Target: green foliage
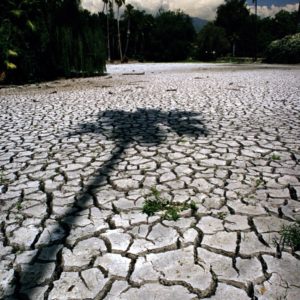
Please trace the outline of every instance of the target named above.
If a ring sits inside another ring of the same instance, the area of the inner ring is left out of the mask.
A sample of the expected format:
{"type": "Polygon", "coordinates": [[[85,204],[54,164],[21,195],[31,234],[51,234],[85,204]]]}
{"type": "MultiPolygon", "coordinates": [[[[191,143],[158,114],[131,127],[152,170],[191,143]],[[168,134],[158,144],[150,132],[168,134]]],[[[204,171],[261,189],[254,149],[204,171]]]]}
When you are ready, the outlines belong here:
{"type": "Polygon", "coordinates": [[[293,224],[285,226],[282,227],[279,233],[280,235],[280,240],[278,241],[275,240],[275,244],[278,244],[283,247],[286,245],[292,248],[293,251],[297,251],[300,250],[300,223],[293,223],[293,224]]]}
{"type": "Polygon", "coordinates": [[[242,53],[241,49],[245,45],[239,45],[241,42],[243,37],[245,36],[248,25],[250,15],[249,11],[246,6],[246,0],[225,0],[225,3],[221,5],[217,8],[217,14],[215,22],[215,25],[224,28],[227,38],[234,47],[233,52],[237,51],[237,54],[242,53]]]}
{"type": "Polygon", "coordinates": [[[215,60],[216,58],[226,54],[230,51],[230,44],[228,40],[224,29],[213,24],[214,23],[208,22],[202,29],[198,34],[196,42],[196,53],[193,55],[198,59],[207,61],[211,60],[215,60]]]}
{"type": "Polygon", "coordinates": [[[255,180],[255,187],[257,188],[263,185],[264,183],[265,182],[261,179],[259,178],[255,180]]]}
{"type": "Polygon", "coordinates": [[[22,209],[22,205],[20,201],[19,200],[16,204],[16,206],[17,210],[21,210],[22,209]]]}
{"type": "Polygon", "coordinates": [[[79,0],[64,0],[60,1],[52,0],[47,1],[31,0],[5,0],[0,5],[0,74],[6,73],[6,82],[20,83],[39,80],[52,79],[58,76],[65,76],[101,74],[105,68],[105,61],[104,38],[102,34],[101,18],[81,9],[79,0]]]}
{"type": "Polygon", "coordinates": [[[226,212],[218,212],[217,215],[218,219],[223,220],[226,218],[228,213],[226,212]]]}
{"type": "Polygon", "coordinates": [[[143,209],[143,213],[145,213],[149,216],[152,216],[157,212],[165,209],[167,204],[160,200],[156,199],[152,200],[148,199],[144,202],[143,209]]]}
{"type": "Polygon", "coordinates": [[[193,26],[191,18],[187,15],[180,11],[173,12],[171,11],[159,11],[159,12],[155,19],[155,24],[152,37],[152,40],[149,44],[151,51],[147,51],[146,58],[150,60],[161,61],[174,61],[185,60],[189,56],[192,42],[193,42],[195,35],[195,30],[193,26]]]}
{"type": "Polygon", "coordinates": [[[281,160],[281,157],[278,155],[274,153],[274,155],[273,153],[270,159],[275,161],[276,160],[281,160]]]}
{"type": "Polygon", "coordinates": [[[2,185],[6,183],[7,182],[4,175],[2,169],[0,172],[0,185],[2,185]]]}
{"type": "Polygon", "coordinates": [[[276,40],[272,42],[271,43],[268,47],[266,51],[265,58],[266,56],[266,61],[270,63],[300,63],[300,33],[298,33],[293,35],[289,35],[279,40],[276,40]]]}
{"type": "Polygon", "coordinates": [[[193,200],[190,204],[186,203],[182,203],[172,202],[166,200],[162,198],[160,193],[155,187],[151,187],[151,194],[145,201],[143,205],[143,213],[145,213],[149,216],[153,216],[156,212],[158,212],[162,211],[164,214],[163,213],[163,218],[167,220],[171,220],[175,221],[179,219],[180,215],[179,214],[183,211],[189,209],[193,210],[191,211],[196,211],[197,207],[194,201],[193,200]]]}

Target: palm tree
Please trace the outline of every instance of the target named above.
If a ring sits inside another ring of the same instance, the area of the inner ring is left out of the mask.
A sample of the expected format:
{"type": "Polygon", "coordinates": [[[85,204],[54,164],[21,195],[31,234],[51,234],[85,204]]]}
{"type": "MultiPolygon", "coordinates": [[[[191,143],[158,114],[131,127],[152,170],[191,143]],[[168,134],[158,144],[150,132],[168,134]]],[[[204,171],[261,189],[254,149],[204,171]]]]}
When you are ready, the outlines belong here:
{"type": "Polygon", "coordinates": [[[297,32],[300,32],[300,0],[299,2],[298,8],[297,23],[297,32]]]}
{"type": "Polygon", "coordinates": [[[127,33],[126,44],[124,52],[124,57],[127,57],[127,53],[129,44],[130,32],[130,23],[132,15],[134,8],[131,4],[127,4],[126,7],[125,13],[124,14],[127,19],[127,33]]]}
{"type": "Polygon", "coordinates": [[[122,51],[121,41],[120,30],[120,8],[124,3],[125,5],[125,0],[115,0],[115,1],[117,5],[117,23],[118,39],[118,46],[120,55],[120,59],[122,63],[123,58],[122,51]]]}
{"type": "Polygon", "coordinates": [[[108,61],[111,61],[110,46],[110,37],[109,20],[109,14],[108,10],[109,12],[108,6],[111,1],[112,0],[102,0],[104,3],[104,5],[106,13],[107,29],[107,57],[108,61]]]}
{"type": "Polygon", "coordinates": [[[258,26],[257,22],[258,24],[257,13],[257,0],[253,0],[254,5],[255,9],[255,50],[254,61],[257,61],[257,39],[258,31],[257,24],[258,26]]]}

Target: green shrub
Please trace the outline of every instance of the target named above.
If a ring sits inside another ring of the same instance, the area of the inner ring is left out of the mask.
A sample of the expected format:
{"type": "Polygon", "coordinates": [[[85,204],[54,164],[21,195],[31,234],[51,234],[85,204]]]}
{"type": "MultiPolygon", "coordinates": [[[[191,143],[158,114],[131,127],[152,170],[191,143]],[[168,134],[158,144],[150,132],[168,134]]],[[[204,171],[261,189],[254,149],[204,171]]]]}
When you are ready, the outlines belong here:
{"type": "Polygon", "coordinates": [[[273,63],[300,63],[300,33],[297,33],[297,34],[285,36],[284,38],[271,42],[266,51],[265,56],[266,62],[273,63]]]}

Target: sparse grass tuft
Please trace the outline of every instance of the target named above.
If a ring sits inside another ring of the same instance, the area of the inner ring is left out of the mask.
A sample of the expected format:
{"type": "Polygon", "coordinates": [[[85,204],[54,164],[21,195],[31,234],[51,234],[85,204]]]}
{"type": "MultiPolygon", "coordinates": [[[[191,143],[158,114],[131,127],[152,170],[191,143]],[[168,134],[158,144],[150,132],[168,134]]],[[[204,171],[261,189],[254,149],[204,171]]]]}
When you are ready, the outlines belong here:
{"type": "Polygon", "coordinates": [[[272,153],[271,160],[276,161],[277,160],[281,160],[281,157],[278,155],[274,153],[273,155],[272,153]]]}
{"type": "Polygon", "coordinates": [[[162,201],[156,199],[152,200],[148,199],[144,202],[143,207],[143,213],[145,213],[149,216],[153,216],[155,213],[164,209],[166,205],[167,204],[162,202],[162,201]]]}
{"type": "Polygon", "coordinates": [[[167,220],[171,220],[176,221],[180,218],[179,213],[185,210],[190,209],[195,212],[197,209],[196,203],[193,200],[190,204],[186,203],[171,202],[167,200],[162,198],[160,193],[155,187],[151,187],[151,195],[147,197],[143,205],[143,213],[145,213],[149,216],[153,216],[155,213],[160,211],[164,212],[163,218],[167,220]]]}
{"type": "Polygon", "coordinates": [[[283,248],[286,245],[292,248],[293,251],[297,251],[300,250],[300,223],[298,222],[290,225],[284,226],[283,225],[279,233],[280,237],[279,241],[277,240],[274,241],[275,243],[283,248]]]}
{"type": "Polygon", "coordinates": [[[167,207],[164,217],[166,220],[170,220],[177,221],[179,219],[179,215],[180,209],[176,208],[178,207],[172,206],[168,206],[170,207],[167,207]]]}
{"type": "Polygon", "coordinates": [[[218,219],[223,220],[225,219],[228,213],[226,212],[218,212],[217,215],[218,219]]]}
{"type": "Polygon", "coordinates": [[[258,178],[257,180],[256,178],[255,185],[256,189],[257,188],[262,185],[263,185],[264,181],[262,179],[258,178]]]}
{"type": "Polygon", "coordinates": [[[8,183],[8,181],[5,177],[2,169],[0,172],[0,185],[4,185],[8,183]]]}
{"type": "Polygon", "coordinates": [[[16,204],[16,206],[17,210],[21,210],[22,208],[21,202],[19,200],[16,204]]]}

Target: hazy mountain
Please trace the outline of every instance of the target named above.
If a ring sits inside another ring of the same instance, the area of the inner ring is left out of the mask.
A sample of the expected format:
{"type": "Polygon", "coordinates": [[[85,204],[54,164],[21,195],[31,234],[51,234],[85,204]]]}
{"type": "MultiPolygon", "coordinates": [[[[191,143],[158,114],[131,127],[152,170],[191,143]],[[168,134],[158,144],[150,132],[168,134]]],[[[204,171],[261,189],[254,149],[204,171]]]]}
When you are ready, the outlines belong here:
{"type": "Polygon", "coordinates": [[[205,25],[206,25],[208,21],[197,17],[192,17],[192,21],[195,29],[198,33],[204,26],[205,25]]]}

